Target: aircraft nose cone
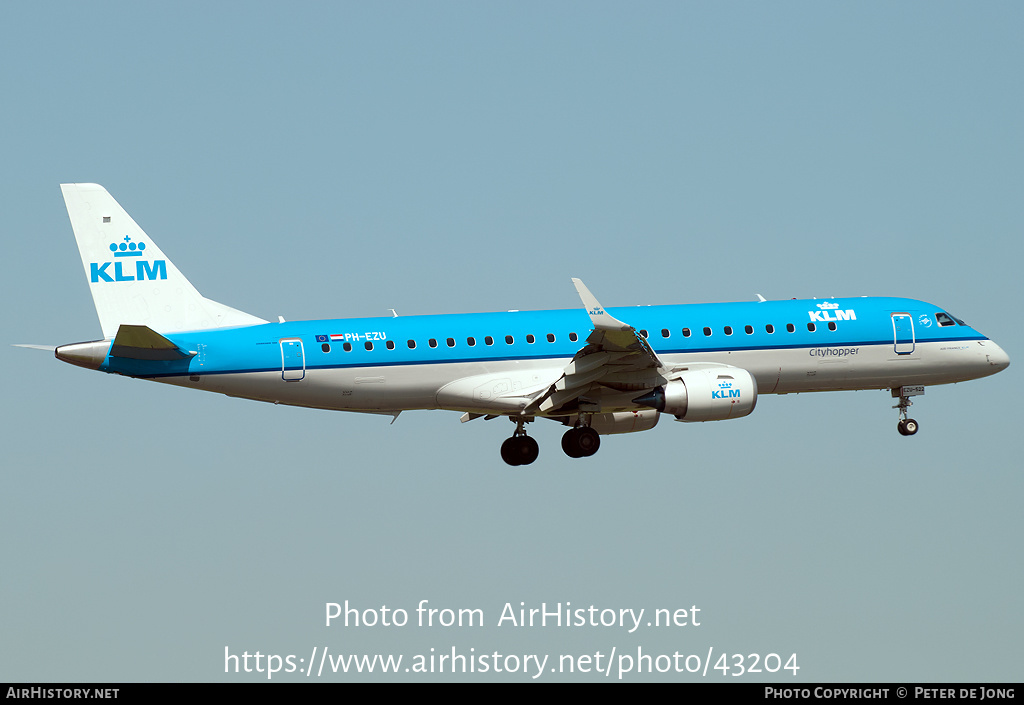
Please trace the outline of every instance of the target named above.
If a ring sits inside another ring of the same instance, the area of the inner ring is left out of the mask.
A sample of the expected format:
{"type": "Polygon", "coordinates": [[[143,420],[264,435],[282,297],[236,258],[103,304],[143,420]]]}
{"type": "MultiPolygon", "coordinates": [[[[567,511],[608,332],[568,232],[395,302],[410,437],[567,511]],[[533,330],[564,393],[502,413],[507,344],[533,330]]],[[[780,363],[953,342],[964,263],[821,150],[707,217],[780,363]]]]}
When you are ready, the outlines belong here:
{"type": "Polygon", "coordinates": [[[1010,361],[1008,354],[1000,347],[994,343],[989,342],[986,346],[988,349],[986,353],[988,358],[989,364],[997,368],[997,372],[1009,367],[1010,361]]]}

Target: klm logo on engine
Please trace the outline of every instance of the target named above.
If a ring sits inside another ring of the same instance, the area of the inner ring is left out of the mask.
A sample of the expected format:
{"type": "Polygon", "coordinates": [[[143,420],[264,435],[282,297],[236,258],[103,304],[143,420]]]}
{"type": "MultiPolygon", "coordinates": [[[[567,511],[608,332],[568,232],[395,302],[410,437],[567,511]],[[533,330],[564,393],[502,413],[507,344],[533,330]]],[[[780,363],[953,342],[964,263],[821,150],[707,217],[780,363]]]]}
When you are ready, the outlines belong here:
{"type": "Polygon", "coordinates": [[[711,395],[712,399],[720,399],[741,398],[741,390],[734,388],[732,382],[720,382],[718,391],[713,389],[711,395]]]}
{"type": "Polygon", "coordinates": [[[825,322],[848,321],[857,320],[854,309],[842,310],[838,310],[840,305],[832,302],[824,302],[816,306],[822,310],[816,311],[808,311],[811,322],[825,322]]]}
{"type": "Polygon", "coordinates": [[[90,279],[91,283],[155,280],[167,280],[166,260],[161,259],[150,261],[139,259],[135,260],[135,267],[131,268],[131,260],[125,260],[116,258],[144,258],[146,246],[144,242],[134,242],[127,235],[122,243],[111,243],[109,247],[115,260],[101,263],[90,263],[90,279]]]}

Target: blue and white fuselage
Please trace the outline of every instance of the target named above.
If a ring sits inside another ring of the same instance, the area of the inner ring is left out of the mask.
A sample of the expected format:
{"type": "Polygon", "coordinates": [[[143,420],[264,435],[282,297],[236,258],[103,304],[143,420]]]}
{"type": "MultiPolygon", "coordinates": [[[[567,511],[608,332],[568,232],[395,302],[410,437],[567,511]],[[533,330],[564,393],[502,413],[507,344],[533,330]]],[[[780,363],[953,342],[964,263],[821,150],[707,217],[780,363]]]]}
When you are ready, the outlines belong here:
{"type": "MultiPolygon", "coordinates": [[[[278,403],[338,410],[379,411],[434,409],[490,412],[486,402],[437,399],[447,384],[477,375],[513,375],[518,388],[560,374],[591,332],[591,321],[582,309],[566,310],[303,321],[167,334],[167,339],[197,355],[173,362],[106,357],[97,369],[278,403]]],[[[932,385],[964,381],[995,373],[1007,365],[1007,356],[995,343],[969,326],[958,324],[942,309],[922,301],[868,297],[852,299],[804,300],[616,308],[607,311],[637,328],[660,358],[675,365],[712,362],[743,368],[755,377],[759,394],[860,389],[885,389],[909,385],[932,385]],[[855,320],[809,320],[821,303],[833,303],[856,314],[855,320]],[[906,316],[907,334],[901,344],[894,329],[894,316],[906,316]],[[941,326],[936,314],[945,315],[952,325],[941,326]]]]}
{"type": "Polygon", "coordinates": [[[959,382],[995,374],[1010,363],[1000,346],[938,306],[912,299],[867,297],[656,306],[604,309],[579,279],[574,281],[584,306],[579,309],[330,320],[270,323],[203,298],[105,191],[95,185],[64,185],[65,197],[105,336],[104,340],[58,347],[57,358],[94,369],[257,400],[306,407],[397,415],[407,409],[443,409],[464,412],[463,421],[482,416],[509,416],[518,427],[501,452],[508,463],[525,464],[536,458],[536,442],[525,433],[524,424],[536,418],[552,418],[570,426],[562,446],[574,458],[596,452],[599,434],[646,430],[665,412],[685,422],[743,417],[753,410],[758,395],[834,390],[889,389],[900,399],[900,433],[912,436],[918,424],[905,416],[910,397],[926,386],[959,382]],[[109,254],[133,260],[129,269],[109,254]]]}

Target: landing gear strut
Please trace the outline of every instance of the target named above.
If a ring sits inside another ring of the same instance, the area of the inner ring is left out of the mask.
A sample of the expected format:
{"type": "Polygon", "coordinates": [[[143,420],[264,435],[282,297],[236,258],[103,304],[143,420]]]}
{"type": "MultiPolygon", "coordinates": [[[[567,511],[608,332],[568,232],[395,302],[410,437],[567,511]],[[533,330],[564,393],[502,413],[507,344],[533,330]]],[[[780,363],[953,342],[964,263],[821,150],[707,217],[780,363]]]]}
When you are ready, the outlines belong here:
{"type": "Polygon", "coordinates": [[[924,387],[899,387],[891,390],[893,398],[899,397],[899,403],[892,408],[899,410],[900,419],[897,425],[898,432],[904,436],[910,436],[916,434],[919,428],[918,421],[908,418],[908,409],[912,404],[909,398],[910,396],[924,394],[924,387]]]}
{"type": "Polygon", "coordinates": [[[539,456],[539,447],[537,441],[526,435],[525,423],[532,421],[533,417],[510,417],[516,424],[516,430],[512,436],[504,441],[501,447],[501,457],[508,465],[515,466],[532,464],[539,456]]]}
{"type": "Polygon", "coordinates": [[[562,438],[561,445],[565,454],[572,458],[589,457],[596,453],[600,446],[600,436],[594,429],[588,426],[576,426],[565,433],[562,438]]]}

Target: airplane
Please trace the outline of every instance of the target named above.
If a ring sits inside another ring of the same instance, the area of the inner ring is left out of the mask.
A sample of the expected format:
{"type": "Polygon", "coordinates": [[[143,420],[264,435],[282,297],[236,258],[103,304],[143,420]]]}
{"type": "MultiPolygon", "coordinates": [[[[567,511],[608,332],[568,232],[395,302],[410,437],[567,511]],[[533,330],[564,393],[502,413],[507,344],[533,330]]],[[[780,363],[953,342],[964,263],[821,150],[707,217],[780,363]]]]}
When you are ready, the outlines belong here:
{"type": "Polygon", "coordinates": [[[395,419],[406,410],[439,409],[462,412],[461,421],[509,417],[516,427],[500,448],[507,465],[528,465],[537,459],[540,448],[525,426],[541,417],[567,426],[560,445],[569,458],[589,457],[598,451],[602,435],[646,431],[666,414],[683,423],[743,418],[754,411],[759,395],[842,390],[890,389],[899,417],[897,432],[906,437],[918,433],[919,423],[907,415],[912,397],[923,394],[926,386],[961,382],[994,374],[1009,366],[1009,357],[997,344],[939,306],[913,299],[867,297],[745,302],[604,308],[580,279],[572,279],[583,306],[577,309],[322,320],[270,322],[203,297],[109,193],[97,184],[62,184],[62,191],[104,338],[55,347],[55,358],[80,367],[276,404],[387,415],[395,419]]]}

